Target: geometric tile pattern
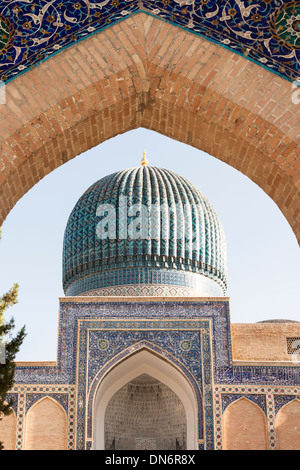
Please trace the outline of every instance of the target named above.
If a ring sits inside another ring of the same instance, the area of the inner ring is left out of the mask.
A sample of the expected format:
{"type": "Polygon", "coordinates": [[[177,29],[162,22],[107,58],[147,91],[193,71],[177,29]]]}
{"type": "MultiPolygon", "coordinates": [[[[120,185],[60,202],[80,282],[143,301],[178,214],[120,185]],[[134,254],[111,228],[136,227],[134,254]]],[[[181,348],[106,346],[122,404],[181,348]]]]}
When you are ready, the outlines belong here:
{"type": "Polygon", "coordinates": [[[300,337],[292,337],[290,338],[286,338],[287,346],[287,353],[296,355],[300,353],[300,337]]]}
{"type": "Polygon", "coordinates": [[[46,0],[26,1],[4,0],[0,6],[0,78],[4,81],[10,80],[53,55],[85,38],[102,30],[134,13],[141,11],[182,28],[194,34],[201,36],[251,60],[291,81],[296,80],[300,74],[300,8],[298,0],[264,0],[260,1],[246,0],[242,2],[235,0],[191,0],[187,1],[171,0],[108,0],[100,2],[80,0],[76,1],[46,0]]]}

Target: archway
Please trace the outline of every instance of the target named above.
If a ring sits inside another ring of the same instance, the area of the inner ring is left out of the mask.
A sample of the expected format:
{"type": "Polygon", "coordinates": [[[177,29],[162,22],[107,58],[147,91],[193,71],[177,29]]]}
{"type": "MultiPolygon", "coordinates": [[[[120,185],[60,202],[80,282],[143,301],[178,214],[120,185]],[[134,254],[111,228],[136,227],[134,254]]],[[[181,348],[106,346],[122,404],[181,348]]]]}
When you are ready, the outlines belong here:
{"type": "MultiPolygon", "coordinates": [[[[185,416],[186,424],[186,448],[191,450],[199,448],[197,439],[198,433],[198,413],[196,399],[191,386],[187,379],[173,366],[165,360],[145,349],[142,349],[121,362],[110,371],[104,378],[97,388],[94,399],[93,414],[93,449],[100,450],[105,448],[105,414],[112,397],[125,386],[139,377],[146,374],[172,391],[172,397],[176,396],[176,400],[179,400],[182,404],[185,416]]],[[[135,436],[138,438],[143,436],[135,436]]]]}
{"type": "Polygon", "coordinates": [[[148,128],[203,150],[233,166],[255,182],[276,202],[293,228],[296,235],[300,239],[298,135],[298,124],[300,120],[300,107],[292,103],[290,83],[242,57],[179,28],[140,13],[60,53],[7,84],[7,103],[1,114],[1,154],[0,225],[19,198],[45,175],[73,157],[113,136],[138,127],[148,128]]]}

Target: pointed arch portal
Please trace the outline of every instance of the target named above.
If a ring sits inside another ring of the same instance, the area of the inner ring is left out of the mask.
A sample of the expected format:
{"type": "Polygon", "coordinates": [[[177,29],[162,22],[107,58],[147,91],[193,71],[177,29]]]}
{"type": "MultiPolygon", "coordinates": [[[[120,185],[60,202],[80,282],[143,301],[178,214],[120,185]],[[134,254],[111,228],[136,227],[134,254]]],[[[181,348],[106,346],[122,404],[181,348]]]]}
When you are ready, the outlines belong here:
{"type": "Polygon", "coordinates": [[[30,188],[51,171],[81,153],[118,134],[140,127],[152,130],[200,149],[236,168],[255,182],[276,202],[300,240],[300,196],[299,139],[300,105],[293,100],[292,83],[240,55],[181,28],[140,12],[75,44],[6,83],[6,105],[1,105],[0,126],[0,225],[16,203],[30,188]]]}
{"type": "MultiPolygon", "coordinates": [[[[105,422],[106,410],[113,396],[130,382],[139,377],[145,375],[149,376],[170,389],[183,406],[186,424],[186,448],[190,450],[197,449],[198,417],[197,405],[195,396],[191,386],[187,379],[173,366],[163,359],[145,349],[142,349],[121,362],[110,371],[104,378],[99,385],[95,393],[93,411],[94,416],[93,421],[93,449],[100,450],[105,448],[105,422]]],[[[136,436],[137,439],[144,436],[136,436]]]]}

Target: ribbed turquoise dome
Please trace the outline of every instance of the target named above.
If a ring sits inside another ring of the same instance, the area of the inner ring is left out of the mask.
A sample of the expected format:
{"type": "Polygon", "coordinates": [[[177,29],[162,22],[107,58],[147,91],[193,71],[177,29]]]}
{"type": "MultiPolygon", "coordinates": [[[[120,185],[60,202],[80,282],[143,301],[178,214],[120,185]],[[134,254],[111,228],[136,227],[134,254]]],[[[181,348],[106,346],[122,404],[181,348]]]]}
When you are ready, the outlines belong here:
{"type": "Polygon", "coordinates": [[[63,285],[66,295],[152,295],[223,296],[226,290],[226,249],[224,233],[218,216],[205,196],[184,178],[168,170],[143,165],[139,167],[128,169],[106,176],[95,183],[84,193],[75,206],[69,218],[65,232],[63,250],[63,285]]]}

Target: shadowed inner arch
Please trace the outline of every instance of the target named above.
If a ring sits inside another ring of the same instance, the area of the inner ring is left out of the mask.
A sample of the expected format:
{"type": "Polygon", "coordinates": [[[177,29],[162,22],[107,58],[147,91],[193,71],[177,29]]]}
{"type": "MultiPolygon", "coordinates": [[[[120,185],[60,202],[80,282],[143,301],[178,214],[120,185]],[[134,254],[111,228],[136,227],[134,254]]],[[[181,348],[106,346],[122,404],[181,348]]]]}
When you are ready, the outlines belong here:
{"type": "Polygon", "coordinates": [[[110,450],[184,450],[186,446],[186,420],[184,408],[182,402],[172,390],[161,382],[145,373],[125,384],[110,400],[105,413],[105,449],[110,450]]]}

